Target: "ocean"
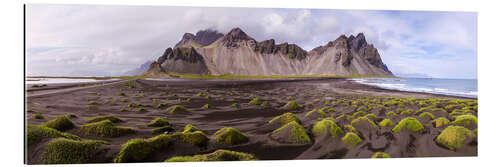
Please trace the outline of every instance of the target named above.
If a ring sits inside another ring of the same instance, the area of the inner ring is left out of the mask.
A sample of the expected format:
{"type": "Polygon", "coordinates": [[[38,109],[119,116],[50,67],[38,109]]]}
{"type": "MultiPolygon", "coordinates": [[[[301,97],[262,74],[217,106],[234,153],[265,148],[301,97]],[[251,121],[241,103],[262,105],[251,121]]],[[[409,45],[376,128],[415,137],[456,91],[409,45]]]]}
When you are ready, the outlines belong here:
{"type": "Polygon", "coordinates": [[[404,91],[419,92],[438,94],[451,95],[456,96],[477,98],[478,89],[477,88],[477,79],[447,79],[425,78],[363,78],[361,79],[351,79],[354,81],[363,84],[371,85],[376,86],[387,89],[400,90],[404,91]]]}

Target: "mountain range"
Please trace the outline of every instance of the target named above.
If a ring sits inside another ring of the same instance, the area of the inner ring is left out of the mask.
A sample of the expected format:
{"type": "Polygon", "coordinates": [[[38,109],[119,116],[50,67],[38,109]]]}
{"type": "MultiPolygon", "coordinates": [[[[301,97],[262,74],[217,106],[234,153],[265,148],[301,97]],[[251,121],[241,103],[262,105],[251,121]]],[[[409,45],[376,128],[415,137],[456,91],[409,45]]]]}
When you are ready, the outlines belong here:
{"type": "Polygon", "coordinates": [[[199,31],[195,34],[185,33],[180,41],[172,48],[167,48],[163,54],[155,61],[151,63],[149,67],[143,75],[154,77],[169,77],[168,73],[180,73],[220,75],[224,74],[243,75],[337,75],[349,76],[353,75],[372,76],[394,76],[383,62],[377,50],[372,44],[368,44],[363,33],[347,36],[343,35],[332,41],[308,51],[295,44],[284,43],[276,44],[274,39],[265,40],[260,42],[251,37],[239,28],[233,28],[229,33],[223,34],[213,30],[205,30],[199,31]]]}

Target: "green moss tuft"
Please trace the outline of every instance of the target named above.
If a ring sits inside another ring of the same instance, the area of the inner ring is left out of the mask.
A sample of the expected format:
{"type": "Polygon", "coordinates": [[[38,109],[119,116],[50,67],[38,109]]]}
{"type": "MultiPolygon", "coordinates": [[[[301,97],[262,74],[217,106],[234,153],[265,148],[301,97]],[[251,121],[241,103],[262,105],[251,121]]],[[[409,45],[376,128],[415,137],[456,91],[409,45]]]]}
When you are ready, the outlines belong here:
{"type": "Polygon", "coordinates": [[[187,125],[186,125],[183,131],[184,133],[189,132],[194,132],[200,130],[198,128],[190,124],[189,124],[187,125]]]}
{"type": "Polygon", "coordinates": [[[283,141],[290,143],[302,144],[306,144],[311,143],[311,140],[306,131],[300,124],[295,121],[292,121],[273,131],[273,135],[275,134],[279,134],[282,132],[286,133],[286,131],[289,131],[289,134],[284,134],[287,138],[283,141]]]}
{"type": "Polygon", "coordinates": [[[147,109],[143,108],[140,108],[136,111],[142,113],[149,112],[147,109]]]}
{"type": "Polygon", "coordinates": [[[105,137],[117,137],[122,136],[128,134],[136,133],[136,130],[132,128],[128,127],[122,127],[116,126],[109,120],[103,120],[103,121],[87,124],[82,126],[80,130],[83,134],[88,135],[95,135],[105,137]]]}
{"type": "Polygon", "coordinates": [[[180,114],[191,113],[183,106],[179,105],[175,105],[170,107],[166,110],[171,114],[180,114]]]}
{"type": "Polygon", "coordinates": [[[394,123],[389,119],[386,119],[382,120],[380,123],[379,121],[379,126],[383,127],[390,126],[394,126],[394,123]]]}
{"type": "Polygon", "coordinates": [[[339,136],[344,133],[342,129],[336,124],[332,118],[326,118],[322,120],[315,123],[312,129],[312,133],[317,136],[328,133],[334,138],[339,136]]]}
{"type": "Polygon", "coordinates": [[[40,158],[44,164],[70,164],[87,163],[94,159],[95,154],[99,147],[103,144],[107,144],[107,142],[98,140],[85,140],[81,141],[68,139],[64,138],[58,138],[49,142],[45,148],[43,153],[42,153],[40,158]]]}
{"type": "Polygon", "coordinates": [[[27,139],[28,145],[32,145],[32,144],[40,142],[42,139],[47,138],[55,138],[62,137],[75,140],[80,140],[80,137],[67,133],[61,132],[55,129],[44,126],[38,125],[34,125],[28,124],[27,133],[27,139]]]}
{"type": "Polygon", "coordinates": [[[358,111],[354,113],[351,115],[355,118],[360,117],[358,116],[362,116],[366,114],[366,112],[362,111],[358,111]]]}
{"type": "Polygon", "coordinates": [[[206,154],[197,155],[189,156],[178,156],[167,159],[165,162],[185,162],[206,161],[239,161],[258,160],[251,154],[245,153],[232,151],[219,149],[212,153],[206,154]]]}
{"type": "Polygon", "coordinates": [[[370,158],[391,158],[387,153],[383,152],[377,152],[370,158]]]}
{"type": "Polygon", "coordinates": [[[284,108],[291,109],[299,109],[303,108],[303,106],[299,104],[298,104],[294,101],[289,101],[288,103],[284,105],[284,108]]]}
{"type": "Polygon", "coordinates": [[[262,104],[262,102],[260,98],[257,97],[253,99],[249,102],[249,104],[258,105],[262,104]]]}
{"type": "Polygon", "coordinates": [[[411,131],[415,132],[419,132],[423,131],[424,128],[422,124],[416,119],[412,117],[406,117],[397,124],[392,130],[394,132],[399,132],[404,128],[411,131]]]}
{"type": "Polygon", "coordinates": [[[368,118],[372,120],[378,119],[376,118],[378,117],[374,114],[370,113],[371,114],[366,114],[364,117],[368,118]]]}
{"type": "Polygon", "coordinates": [[[349,124],[347,125],[345,125],[344,128],[347,132],[355,132],[353,133],[357,132],[356,128],[349,124]]]}
{"type": "Polygon", "coordinates": [[[397,117],[398,115],[398,114],[392,111],[390,112],[385,113],[386,116],[392,116],[397,117]]]}
{"type": "Polygon", "coordinates": [[[157,105],[157,108],[161,108],[168,107],[169,103],[163,102],[165,103],[161,103],[157,105]]]}
{"type": "Polygon", "coordinates": [[[440,118],[435,119],[432,121],[435,125],[436,128],[438,128],[449,124],[451,122],[446,118],[442,117],[438,117],[440,118]]]}
{"type": "Polygon", "coordinates": [[[217,142],[218,143],[231,145],[235,145],[244,143],[248,142],[249,139],[243,133],[236,129],[231,127],[226,127],[219,130],[214,134],[217,142]]]}
{"type": "Polygon", "coordinates": [[[156,118],[151,121],[151,122],[147,124],[147,126],[152,127],[158,127],[170,125],[170,123],[166,120],[162,118],[158,117],[156,117],[156,118]]]}
{"type": "Polygon", "coordinates": [[[292,113],[289,112],[285,113],[281,115],[276,117],[269,121],[269,123],[272,123],[276,121],[280,121],[278,122],[282,125],[288,124],[287,123],[295,121],[296,122],[300,122],[300,120],[292,113]]]}
{"type": "Polygon", "coordinates": [[[326,117],[326,113],[322,110],[314,109],[312,110],[307,113],[306,113],[305,117],[308,117],[312,115],[312,114],[316,114],[320,116],[318,117],[326,117]]]}
{"type": "Polygon", "coordinates": [[[38,119],[44,119],[44,116],[43,115],[39,113],[36,113],[32,115],[33,118],[38,119]]]}
{"type": "Polygon", "coordinates": [[[174,129],[171,125],[167,125],[160,127],[156,128],[155,127],[152,131],[153,134],[158,134],[167,132],[171,132],[175,130],[174,129]]]}
{"type": "Polygon", "coordinates": [[[468,129],[464,127],[460,126],[449,126],[441,132],[436,139],[437,142],[451,150],[455,150],[460,148],[467,137],[473,137],[473,133],[468,129]]]}
{"type": "Polygon", "coordinates": [[[451,123],[451,124],[456,125],[464,126],[467,127],[467,126],[472,124],[477,125],[477,123],[478,121],[476,116],[472,115],[459,115],[461,116],[457,116],[455,120],[452,122],[451,123]]]}
{"type": "Polygon", "coordinates": [[[231,107],[238,108],[240,107],[239,103],[233,103],[231,106],[231,107]]]}
{"type": "Polygon", "coordinates": [[[347,145],[350,146],[355,146],[359,144],[359,143],[363,141],[362,140],[359,136],[352,132],[348,132],[342,139],[342,142],[347,145]]]}
{"type": "Polygon", "coordinates": [[[43,125],[60,131],[63,131],[74,128],[75,126],[71,120],[66,115],[62,115],[55,118],[44,123],[43,125]]]}
{"type": "Polygon", "coordinates": [[[423,117],[427,117],[431,119],[435,119],[435,116],[432,114],[428,112],[424,112],[420,114],[419,115],[418,117],[422,118],[423,117]]]}
{"type": "Polygon", "coordinates": [[[207,109],[211,108],[211,105],[210,104],[206,104],[201,108],[207,109]]]}
{"type": "Polygon", "coordinates": [[[112,115],[105,115],[103,116],[98,116],[87,119],[86,121],[90,123],[103,121],[104,120],[109,120],[114,123],[115,123],[123,122],[124,121],[119,118],[119,117],[112,115]]]}
{"type": "Polygon", "coordinates": [[[354,126],[360,125],[364,122],[368,123],[369,124],[374,128],[377,129],[379,128],[373,121],[366,117],[359,117],[351,121],[351,124],[354,126]]]}

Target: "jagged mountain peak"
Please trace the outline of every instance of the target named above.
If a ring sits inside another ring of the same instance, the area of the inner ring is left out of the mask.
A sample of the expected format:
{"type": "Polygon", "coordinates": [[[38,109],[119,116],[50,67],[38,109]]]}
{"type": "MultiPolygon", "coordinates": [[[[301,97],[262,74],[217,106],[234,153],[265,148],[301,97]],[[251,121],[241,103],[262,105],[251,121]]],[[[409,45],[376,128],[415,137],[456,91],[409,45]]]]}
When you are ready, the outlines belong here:
{"type": "Polygon", "coordinates": [[[195,35],[191,33],[186,33],[184,34],[182,39],[174,46],[177,47],[191,47],[196,46],[194,47],[202,46],[206,46],[211,44],[221,37],[223,36],[223,34],[218,32],[218,31],[210,29],[204,29],[206,30],[201,30],[196,33],[196,35],[195,35]]]}

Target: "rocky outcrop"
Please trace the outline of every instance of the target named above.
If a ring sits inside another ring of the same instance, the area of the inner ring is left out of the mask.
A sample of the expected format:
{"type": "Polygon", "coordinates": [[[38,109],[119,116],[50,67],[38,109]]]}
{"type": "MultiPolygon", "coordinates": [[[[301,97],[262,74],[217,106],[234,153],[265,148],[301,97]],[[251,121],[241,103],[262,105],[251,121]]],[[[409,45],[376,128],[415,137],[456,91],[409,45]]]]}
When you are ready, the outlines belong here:
{"type": "Polygon", "coordinates": [[[163,71],[167,72],[222,75],[220,74],[251,75],[316,75],[320,74],[333,75],[354,75],[377,76],[393,76],[380,57],[378,51],[372,44],[368,44],[363,33],[359,33],[356,37],[352,35],[348,37],[342,35],[336,39],[322,46],[317,47],[308,52],[304,50],[298,45],[286,43],[276,44],[274,39],[271,39],[258,42],[239,28],[235,28],[223,36],[218,32],[210,30],[204,30],[199,32],[195,35],[186,33],[181,40],[173,49],[169,47],[157,61],[163,71]]]}

